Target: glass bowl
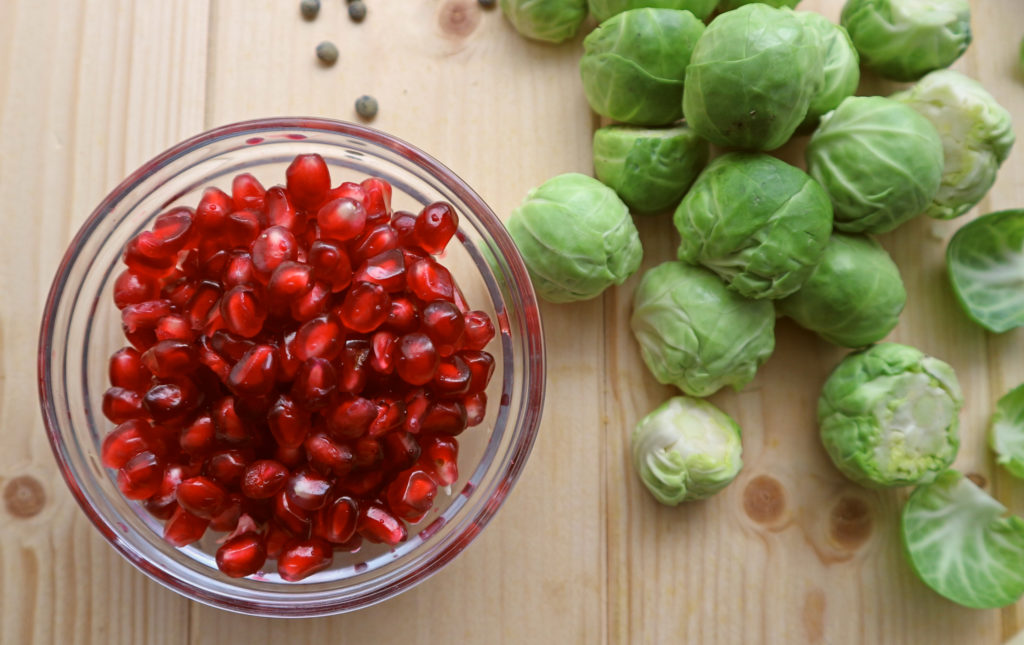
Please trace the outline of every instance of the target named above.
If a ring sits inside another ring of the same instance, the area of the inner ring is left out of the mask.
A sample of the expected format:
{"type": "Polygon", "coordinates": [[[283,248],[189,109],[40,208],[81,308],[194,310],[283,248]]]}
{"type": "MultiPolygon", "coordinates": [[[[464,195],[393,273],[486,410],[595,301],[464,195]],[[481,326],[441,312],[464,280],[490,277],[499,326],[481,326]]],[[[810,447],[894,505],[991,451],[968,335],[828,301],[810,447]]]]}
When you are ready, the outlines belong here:
{"type": "Polygon", "coordinates": [[[40,402],[50,442],[64,479],[88,517],[121,555],[158,582],[201,603],[243,613],[267,616],[313,616],[344,612],[374,604],[412,587],[440,569],[462,551],[493,517],[518,477],[534,444],[542,408],[545,378],[542,333],[536,299],[523,262],[502,223],[475,192],[446,167],[422,151],[387,134],[348,123],[322,119],[266,119],[224,126],[180,143],[135,171],[105,198],[82,226],[63,258],[48,296],[41,327],[38,357],[40,402]],[[158,214],[175,205],[195,206],[204,187],[217,186],[229,192],[233,175],[249,171],[266,186],[284,183],[284,170],[296,154],[318,152],[332,169],[332,184],[376,175],[393,184],[393,208],[414,211],[438,199],[452,203],[460,215],[459,231],[441,259],[459,283],[471,307],[488,312],[499,333],[486,349],[495,356],[496,370],[487,391],[488,409],[484,422],[460,434],[459,481],[439,493],[434,508],[422,521],[409,527],[409,539],[393,548],[366,543],[356,554],[336,552],[333,567],[293,584],[280,580],[271,561],[256,575],[236,580],[219,573],[214,562],[217,533],[181,550],[162,541],[162,522],[151,517],[140,504],[124,498],[117,489],[114,471],[104,468],[98,458],[102,439],[114,426],[101,413],[102,394],[108,386],[108,356],[124,344],[119,312],[112,300],[112,284],[122,268],[121,251],[129,239],[150,226],[158,214]]]}

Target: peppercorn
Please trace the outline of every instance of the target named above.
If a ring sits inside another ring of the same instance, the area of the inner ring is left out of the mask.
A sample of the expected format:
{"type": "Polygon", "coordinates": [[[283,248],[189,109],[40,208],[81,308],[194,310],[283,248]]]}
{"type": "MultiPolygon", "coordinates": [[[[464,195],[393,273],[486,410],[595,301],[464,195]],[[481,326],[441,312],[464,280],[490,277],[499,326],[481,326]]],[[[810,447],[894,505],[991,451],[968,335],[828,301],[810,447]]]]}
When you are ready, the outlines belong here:
{"type": "Polygon", "coordinates": [[[356,100],[355,107],[357,114],[361,117],[368,120],[374,118],[378,111],[378,102],[374,97],[367,95],[363,95],[356,100]]]}
{"type": "Polygon", "coordinates": [[[351,21],[360,22],[365,18],[367,10],[365,4],[360,0],[356,0],[348,5],[348,11],[351,21]]]}
{"type": "Polygon", "coordinates": [[[478,0],[479,5],[486,9],[494,8],[496,4],[496,0],[478,0]]]}
{"type": "Polygon", "coordinates": [[[331,41],[324,41],[316,46],[316,55],[325,65],[330,66],[334,64],[337,61],[339,54],[337,47],[331,41]]]}
{"type": "Polygon", "coordinates": [[[301,0],[300,5],[300,11],[303,17],[307,20],[314,20],[317,16],[321,5],[320,0],[301,0]]]}

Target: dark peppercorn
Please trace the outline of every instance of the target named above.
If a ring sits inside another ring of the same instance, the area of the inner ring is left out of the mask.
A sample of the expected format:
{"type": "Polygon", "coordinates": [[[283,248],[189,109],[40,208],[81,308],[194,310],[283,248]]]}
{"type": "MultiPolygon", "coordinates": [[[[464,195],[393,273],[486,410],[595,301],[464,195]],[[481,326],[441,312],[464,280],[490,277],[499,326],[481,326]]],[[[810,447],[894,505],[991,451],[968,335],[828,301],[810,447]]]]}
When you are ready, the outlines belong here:
{"type": "Polygon", "coordinates": [[[365,4],[361,0],[357,0],[348,4],[348,12],[351,19],[356,22],[360,22],[365,18],[367,10],[365,4]]]}
{"type": "Polygon", "coordinates": [[[339,54],[337,47],[332,42],[324,41],[316,46],[316,55],[324,64],[329,66],[334,64],[337,61],[339,54]]]}
{"type": "Polygon", "coordinates": [[[378,102],[374,97],[367,95],[363,95],[356,100],[355,107],[357,114],[361,117],[368,120],[373,118],[378,113],[378,102]]]}
{"type": "Polygon", "coordinates": [[[301,0],[300,5],[300,11],[303,17],[307,20],[314,20],[317,16],[321,5],[320,0],[301,0]]]}

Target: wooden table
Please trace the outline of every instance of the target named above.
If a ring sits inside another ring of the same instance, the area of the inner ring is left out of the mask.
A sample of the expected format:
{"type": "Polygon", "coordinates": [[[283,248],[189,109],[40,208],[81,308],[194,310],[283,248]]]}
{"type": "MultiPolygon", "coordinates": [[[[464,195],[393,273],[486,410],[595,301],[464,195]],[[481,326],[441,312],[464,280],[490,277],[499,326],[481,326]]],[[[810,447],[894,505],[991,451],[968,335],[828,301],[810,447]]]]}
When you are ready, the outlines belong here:
{"type": "MultiPolygon", "coordinates": [[[[1024,627],[1024,604],[993,611],[968,611],[939,598],[914,577],[900,551],[896,519],[906,491],[868,491],[848,483],[831,467],[817,439],[813,408],[820,384],[843,352],[781,320],[775,355],[746,390],[713,397],[744,426],[745,469],[730,487],[710,501],[673,508],[658,506],[637,481],[627,458],[627,436],[638,418],[671,393],[645,371],[626,323],[635,277],[595,301],[543,308],[550,366],[543,428],[524,476],[491,527],[444,572],[396,599],[356,614],[301,621],[256,619],[210,609],[168,592],[128,565],[105,543],[73,502],[55,468],[36,403],[35,342],[44,297],[63,250],[92,207],[132,169],[177,141],[210,127],[244,119],[276,115],[315,115],[354,120],[353,102],[361,93],[375,94],[382,108],[373,125],[426,148],[469,182],[502,215],[509,213],[528,188],[560,172],[591,172],[591,133],[598,123],[585,102],[577,69],[580,40],[557,48],[519,39],[497,11],[481,11],[474,0],[368,0],[369,14],[362,26],[349,22],[341,0],[327,0],[317,21],[303,22],[294,0],[4,0],[0,5],[0,387],[0,642],[101,644],[460,643],[920,643],[997,644],[1024,627]],[[313,47],[324,38],[337,42],[342,58],[333,69],[316,64],[313,47]]],[[[1024,486],[996,467],[983,439],[987,418],[998,395],[1024,380],[1024,331],[988,336],[958,312],[944,277],[944,243],[965,219],[943,223],[921,218],[882,239],[901,267],[911,300],[893,337],[953,363],[964,387],[963,444],[956,466],[985,478],[987,488],[1017,512],[1024,512],[1024,486]]],[[[1017,46],[1024,30],[1021,0],[973,0],[976,40],[956,67],[982,82],[1018,119],[1018,139],[1024,139],[1024,81],[1015,69],[1017,46]]],[[[973,214],[1024,205],[1024,143],[1019,143],[992,191],[973,214]]],[[[648,267],[671,257],[676,238],[667,215],[639,219],[648,267]]],[[[840,0],[804,0],[802,7],[838,17],[840,0]]],[[[800,152],[791,144],[782,155],[796,161],[800,152]]],[[[871,92],[892,89],[867,78],[871,92]]]]}

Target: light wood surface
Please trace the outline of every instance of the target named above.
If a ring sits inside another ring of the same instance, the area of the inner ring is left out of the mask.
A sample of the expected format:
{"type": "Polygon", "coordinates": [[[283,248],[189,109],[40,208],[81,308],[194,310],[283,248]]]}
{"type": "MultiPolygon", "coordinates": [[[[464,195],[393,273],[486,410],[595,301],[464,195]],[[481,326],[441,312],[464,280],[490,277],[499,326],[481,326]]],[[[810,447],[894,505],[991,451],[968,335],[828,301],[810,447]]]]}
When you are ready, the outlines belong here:
{"type": "MultiPolygon", "coordinates": [[[[634,279],[593,302],[542,307],[549,361],[547,401],[541,433],[524,475],[497,518],[467,551],[442,572],[407,594],[356,614],[300,621],[255,619],[202,607],[161,588],[123,561],[90,526],[56,472],[36,403],[35,342],[44,297],[65,246],[94,205],[129,172],[170,145],[203,129],[243,119],[279,115],[311,115],[354,120],[353,101],[364,92],[377,96],[381,109],[373,125],[425,148],[467,180],[504,217],[528,188],[559,172],[591,172],[590,137],[598,122],[587,108],[578,75],[579,39],[560,48],[530,43],[518,37],[497,11],[482,11],[473,0],[368,0],[369,15],[361,26],[348,21],[342,0],[327,0],[317,21],[303,22],[292,0],[1,0],[0,5],[0,426],[0,643],[151,644],[404,643],[773,643],[998,644],[1024,628],[1024,603],[1003,610],[971,611],[946,602],[917,582],[900,553],[896,519],[906,492],[865,491],[847,482],[832,468],[817,439],[813,411],[819,385],[843,353],[782,320],[775,354],[750,387],[712,397],[744,427],[745,469],[729,488],[711,500],[678,508],[662,508],[647,495],[628,462],[628,432],[639,418],[671,393],[645,372],[626,322],[634,279]],[[333,69],[317,65],[312,49],[325,38],[337,43],[342,57],[333,69]]],[[[966,219],[941,223],[921,218],[882,239],[900,266],[911,297],[894,338],[947,360],[957,369],[966,394],[959,468],[983,476],[989,489],[1018,513],[1024,513],[1024,485],[996,467],[984,444],[985,424],[995,398],[1024,380],[1024,331],[992,337],[971,324],[956,308],[944,279],[944,242],[966,219]]],[[[955,67],[981,81],[1018,119],[1017,136],[1024,141],[1024,80],[1014,68],[1024,21],[1020,0],[973,0],[975,42],[955,67]]],[[[992,192],[972,214],[1024,205],[1024,144],[1017,145],[992,192]]],[[[675,238],[669,215],[639,219],[647,267],[672,257],[675,238]]],[[[804,0],[800,7],[838,17],[840,0],[804,0]]],[[[800,160],[799,142],[781,152],[790,161],[800,160]]],[[[863,89],[886,92],[890,87],[867,78],[863,89]]]]}

